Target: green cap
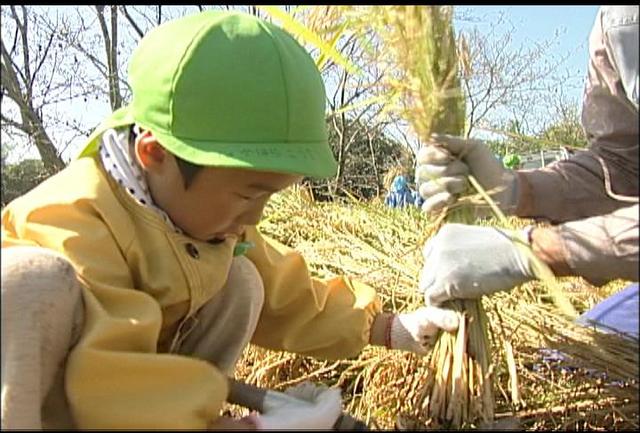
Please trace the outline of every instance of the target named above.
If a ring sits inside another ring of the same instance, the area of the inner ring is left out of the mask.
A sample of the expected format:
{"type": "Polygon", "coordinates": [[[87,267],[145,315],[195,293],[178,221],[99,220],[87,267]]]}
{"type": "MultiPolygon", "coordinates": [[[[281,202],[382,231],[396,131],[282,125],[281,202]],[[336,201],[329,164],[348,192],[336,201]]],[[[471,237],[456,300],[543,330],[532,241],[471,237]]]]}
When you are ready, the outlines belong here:
{"type": "Polygon", "coordinates": [[[287,33],[278,27],[248,14],[223,11],[206,11],[165,23],[151,30],[141,41],[133,55],[129,67],[129,81],[133,95],[131,104],[116,111],[95,130],[80,157],[90,155],[96,151],[100,135],[107,129],[135,123],[151,131],[161,144],[171,152],[183,159],[198,165],[231,167],[290,173],[314,177],[334,176],[337,165],[328,142],[325,120],[325,91],[321,76],[310,55],[287,33]]]}

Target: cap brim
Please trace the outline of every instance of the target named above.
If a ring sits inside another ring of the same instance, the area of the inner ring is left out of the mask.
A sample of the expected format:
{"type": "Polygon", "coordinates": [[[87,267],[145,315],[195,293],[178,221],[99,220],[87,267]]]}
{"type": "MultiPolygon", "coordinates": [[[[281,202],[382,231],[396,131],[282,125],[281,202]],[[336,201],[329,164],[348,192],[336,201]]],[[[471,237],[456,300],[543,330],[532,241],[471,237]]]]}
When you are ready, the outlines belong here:
{"type": "MultiPolygon", "coordinates": [[[[140,126],[149,128],[161,144],[171,152],[183,159],[197,165],[241,168],[301,175],[316,178],[324,178],[336,176],[337,164],[329,146],[326,142],[249,143],[237,142],[215,142],[186,139],[177,137],[139,123],[140,126]]],[[[128,105],[116,110],[99,125],[90,136],[87,144],[78,157],[89,156],[95,153],[98,147],[98,138],[106,130],[136,123],[132,111],[132,107],[128,105]]]]}
{"type": "Polygon", "coordinates": [[[337,169],[337,164],[334,158],[329,145],[325,142],[246,143],[242,142],[218,142],[202,141],[180,138],[152,129],[153,134],[164,147],[181,158],[197,165],[241,168],[301,175],[316,178],[323,178],[335,176],[337,169]]]}

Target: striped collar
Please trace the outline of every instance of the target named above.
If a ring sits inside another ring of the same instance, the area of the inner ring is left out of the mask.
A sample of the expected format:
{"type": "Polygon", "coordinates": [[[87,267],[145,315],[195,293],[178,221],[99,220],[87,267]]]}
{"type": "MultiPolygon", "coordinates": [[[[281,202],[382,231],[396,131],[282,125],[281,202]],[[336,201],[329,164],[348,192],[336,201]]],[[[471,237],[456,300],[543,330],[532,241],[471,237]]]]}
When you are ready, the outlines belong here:
{"type": "Polygon", "coordinates": [[[121,187],[127,191],[137,202],[144,206],[152,209],[162,217],[172,230],[182,234],[182,230],[175,225],[167,214],[153,202],[144,174],[138,164],[129,152],[130,146],[130,142],[135,139],[139,132],[138,125],[131,127],[119,128],[118,130],[110,129],[104,132],[99,148],[100,158],[102,164],[111,177],[115,179],[121,187]]]}

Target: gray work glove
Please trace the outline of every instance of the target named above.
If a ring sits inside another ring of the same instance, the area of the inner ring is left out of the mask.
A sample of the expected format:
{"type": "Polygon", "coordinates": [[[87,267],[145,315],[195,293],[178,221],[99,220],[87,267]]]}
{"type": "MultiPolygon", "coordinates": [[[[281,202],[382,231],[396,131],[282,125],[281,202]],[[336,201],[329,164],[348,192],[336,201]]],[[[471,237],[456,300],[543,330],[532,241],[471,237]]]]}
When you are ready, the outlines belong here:
{"type": "Polygon", "coordinates": [[[523,237],[521,233],[490,227],[471,226],[460,224],[447,224],[432,238],[427,241],[423,249],[424,265],[420,275],[419,288],[423,291],[426,305],[438,305],[450,299],[473,299],[496,292],[509,289],[535,278],[532,263],[521,247],[517,247],[508,235],[523,237]]]}
{"type": "Polygon", "coordinates": [[[480,184],[503,211],[507,213],[512,213],[517,203],[517,177],[513,171],[504,168],[501,162],[496,159],[490,150],[482,141],[435,133],[432,137],[432,142],[421,148],[417,154],[415,179],[420,195],[425,201],[422,206],[423,211],[428,213],[436,211],[453,204],[463,192],[467,191],[470,186],[466,178],[468,174],[473,175],[480,184]]]}

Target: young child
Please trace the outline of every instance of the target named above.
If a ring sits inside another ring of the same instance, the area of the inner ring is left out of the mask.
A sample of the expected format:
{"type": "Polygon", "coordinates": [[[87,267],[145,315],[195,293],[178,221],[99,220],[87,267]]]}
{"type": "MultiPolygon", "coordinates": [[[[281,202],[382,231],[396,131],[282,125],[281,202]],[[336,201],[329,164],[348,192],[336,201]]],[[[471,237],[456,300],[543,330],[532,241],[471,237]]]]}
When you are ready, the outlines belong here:
{"type": "Polygon", "coordinates": [[[80,157],[33,190],[10,203],[2,213],[2,428],[158,429],[253,428],[263,429],[330,428],[340,413],[340,391],[306,385],[306,391],[294,390],[301,403],[267,401],[265,412],[238,420],[221,417],[220,410],[229,393],[228,379],[248,343],[332,360],[356,356],[368,343],[425,354],[439,328],[456,330],[458,317],[452,312],[427,306],[406,314],[384,313],[373,288],[344,277],[323,281],[313,278],[300,254],[259,233],[256,227],[269,197],[306,177],[330,177],[337,167],[328,144],[325,126],[325,94],[321,77],[310,56],[291,36],[275,26],[244,13],[207,11],[162,24],[144,37],[131,60],[129,74],[133,103],[115,112],[96,129],[80,157]]]}

